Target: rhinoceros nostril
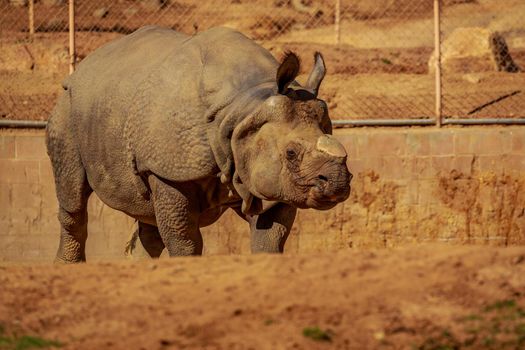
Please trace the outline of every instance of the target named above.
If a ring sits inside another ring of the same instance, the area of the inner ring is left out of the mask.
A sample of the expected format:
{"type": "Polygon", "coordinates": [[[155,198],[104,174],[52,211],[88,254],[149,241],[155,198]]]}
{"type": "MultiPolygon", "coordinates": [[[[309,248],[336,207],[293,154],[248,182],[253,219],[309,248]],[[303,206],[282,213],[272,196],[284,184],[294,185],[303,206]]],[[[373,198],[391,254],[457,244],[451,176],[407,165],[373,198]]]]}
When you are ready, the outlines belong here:
{"type": "Polygon", "coordinates": [[[318,181],[319,180],[323,182],[328,182],[328,178],[327,177],[323,175],[319,175],[318,177],[318,181]]]}

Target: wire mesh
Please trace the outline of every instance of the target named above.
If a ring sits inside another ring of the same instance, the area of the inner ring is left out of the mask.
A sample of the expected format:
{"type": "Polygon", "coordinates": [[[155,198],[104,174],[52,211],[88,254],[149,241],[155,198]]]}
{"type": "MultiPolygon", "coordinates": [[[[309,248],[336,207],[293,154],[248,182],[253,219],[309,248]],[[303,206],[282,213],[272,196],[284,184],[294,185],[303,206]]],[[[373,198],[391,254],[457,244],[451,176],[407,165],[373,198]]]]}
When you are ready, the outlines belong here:
{"type": "Polygon", "coordinates": [[[522,17],[525,12],[525,2],[518,0],[506,0],[505,2],[494,0],[475,1],[471,0],[458,1],[453,8],[444,8],[441,18],[442,38],[443,114],[445,118],[502,118],[525,117],[525,76],[522,71],[525,66],[525,22],[522,17]]]}
{"type": "MultiPolygon", "coordinates": [[[[76,61],[80,61],[99,46],[148,24],[156,24],[189,34],[194,34],[219,25],[235,28],[261,44],[278,57],[286,50],[293,50],[303,58],[303,72],[298,81],[305,80],[314,51],[322,51],[329,71],[319,94],[329,103],[332,119],[433,118],[435,113],[433,0],[232,0],[221,2],[206,0],[76,0],[76,61]]],[[[450,117],[522,117],[525,110],[522,69],[525,65],[525,24],[520,15],[525,12],[523,0],[507,0],[504,4],[497,0],[441,0],[442,10],[441,14],[443,65],[443,116],[450,117]],[[484,35],[491,55],[478,57],[472,52],[458,53],[456,38],[463,39],[465,47],[475,46],[475,39],[484,35]]],[[[0,0],[0,47],[4,53],[0,59],[0,117],[25,119],[46,119],[60,90],[60,81],[67,73],[67,47],[68,9],[66,0],[34,0],[34,37],[29,35],[29,0],[0,0]]]]}

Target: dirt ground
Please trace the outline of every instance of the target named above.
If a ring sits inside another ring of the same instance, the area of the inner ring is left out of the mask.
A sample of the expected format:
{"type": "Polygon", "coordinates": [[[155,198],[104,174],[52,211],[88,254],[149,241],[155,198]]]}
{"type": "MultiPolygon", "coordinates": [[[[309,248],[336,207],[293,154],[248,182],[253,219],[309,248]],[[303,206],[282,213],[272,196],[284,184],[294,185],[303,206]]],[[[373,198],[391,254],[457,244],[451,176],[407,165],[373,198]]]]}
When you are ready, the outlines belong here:
{"type": "MultiPolygon", "coordinates": [[[[79,60],[104,43],[146,24],[156,23],[189,33],[217,25],[225,25],[238,29],[257,40],[279,58],[284,50],[295,50],[303,59],[303,74],[310,70],[312,53],[319,50],[324,54],[329,71],[321,90],[321,97],[328,102],[333,119],[425,118],[434,116],[435,92],[434,76],[429,72],[428,63],[433,51],[432,1],[410,0],[378,0],[374,2],[359,0],[342,3],[341,28],[341,44],[334,45],[333,2],[326,0],[302,2],[317,11],[314,16],[294,9],[294,1],[276,0],[259,0],[253,1],[235,0],[220,10],[213,6],[203,3],[197,6],[193,0],[168,1],[165,8],[155,9],[151,6],[155,1],[136,2],[123,0],[117,2],[106,0],[96,2],[83,0],[77,9],[77,55],[79,60]],[[92,11],[103,7],[110,10],[105,18],[95,18],[92,11]]],[[[5,29],[0,34],[0,118],[46,120],[61,89],[60,82],[67,74],[67,9],[65,5],[48,7],[41,1],[37,1],[35,7],[36,35],[33,43],[26,41],[26,9],[10,7],[7,0],[0,0],[0,7],[6,10],[0,17],[5,29]]],[[[443,114],[447,117],[524,117],[525,103],[525,73],[474,71],[470,73],[446,74],[443,78],[443,114]]],[[[525,4],[519,0],[509,0],[504,3],[492,0],[446,0],[444,4],[442,30],[444,39],[457,27],[477,26],[500,32],[506,39],[515,63],[525,70],[525,30],[520,15],[525,9],[525,4]]],[[[469,62],[469,66],[476,67],[476,62],[469,62]]]]}
{"type": "MultiPolygon", "coordinates": [[[[29,339],[54,340],[65,349],[467,349],[525,349],[525,247],[508,248],[438,245],[419,245],[400,249],[365,250],[355,249],[334,254],[231,256],[165,259],[155,261],[90,263],[74,266],[35,265],[0,265],[0,350],[17,348],[17,343],[29,339]]],[[[407,14],[392,6],[378,16],[368,0],[360,0],[343,14],[341,45],[333,45],[332,14],[318,15],[316,22],[303,25],[301,17],[290,21],[290,0],[267,1],[258,8],[243,0],[231,0],[239,15],[231,19],[215,8],[202,9],[190,4],[195,0],[182,0],[169,10],[211,20],[198,26],[222,24],[247,30],[278,58],[286,48],[297,51],[303,59],[302,82],[311,63],[312,52],[319,50],[325,55],[328,71],[320,96],[328,102],[333,119],[392,118],[416,118],[433,116],[434,110],[434,76],[429,73],[428,61],[432,53],[431,6],[422,6],[407,14]],[[268,11],[268,6],[278,7],[276,11],[268,11]]],[[[27,41],[23,32],[16,36],[5,36],[5,26],[0,37],[0,118],[46,120],[61,89],[60,82],[67,74],[67,33],[52,31],[63,27],[67,12],[55,10],[54,24],[37,20],[37,33],[33,44],[27,41]]],[[[444,115],[451,117],[525,117],[525,73],[486,72],[446,75],[444,81],[444,115]],[[508,94],[508,96],[473,113],[477,108],[508,94]]],[[[497,1],[447,0],[444,12],[451,19],[443,29],[445,35],[457,26],[476,25],[504,31],[516,63],[525,69],[525,27],[515,29],[515,18],[523,13],[511,6],[524,6],[522,0],[508,0],[506,9],[497,1]]],[[[124,27],[118,23],[119,17],[113,12],[95,27],[89,11],[79,18],[79,30],[96,30],[96,33],[79,33],[77,37],[79,60],[103,43],[120,35],[103,31],[114,28],[123,33],[135,29],[141,13],[131,14],[124,27]]],[[[171,24],[169,12],[164,12],[158,23],[189,32],[194,24],[191,20],[171,24]]],[[[14,26],[22,31],[26,22],[26,9],[20,8],[13,16],[14,26]]],[[[114,3],[122,12],[129,8],[129,1],[102,0],[97,7],[114,3]]],[[[415,0],[397,0],[407,10],[415,0]]],[[[35,12],[42,14],[44,3],[37,0],[35,12]]],[[[8,5],[8,0],[0,0],[0,6],[8,5]]],[[[302,1],[311,6],[314,1],[302,1]]]]}
{"type": "Polygon", "coordinates": [[[334,254],[272,256],[268,255],[162,259],[153,261],[84,264],[75,266],[0,266],[0,322],[6,337],[13,339],[26,335],[60,342],[65,349],[462,349],[525,349],[525,251],[523,247],[501,248],[462,246],[429,245],[387,250],[354,251],[334,254]]]}

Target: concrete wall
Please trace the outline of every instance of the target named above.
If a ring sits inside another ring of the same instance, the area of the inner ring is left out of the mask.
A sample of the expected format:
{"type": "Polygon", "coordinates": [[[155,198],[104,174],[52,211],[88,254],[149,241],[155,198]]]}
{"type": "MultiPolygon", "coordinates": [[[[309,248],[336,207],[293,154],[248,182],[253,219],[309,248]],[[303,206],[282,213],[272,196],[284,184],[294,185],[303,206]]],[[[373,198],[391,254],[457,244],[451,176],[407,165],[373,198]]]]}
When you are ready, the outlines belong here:
{"type": "MultiPolygon", "coordinates": [[[[336,135],[345,145],[349,153],[349,166],[354,175],[352,195],[346,202],[327,212],[301,209],[286,247],[287,252],[331,251],[356,247],[387,247],[416,242],[442,241],[446,242],[502,245],[525,244],[525,127],[469,127],[465,128],[391,128],[363,128],[336,130],[336,135]]],[[[43,130],[0,130],[0,261],[18,262],[25,261],[51,261],[57,248],[59,227],[56,217],[57,209],[52,172],[45,150],[43,130]]],[[[134,228],[134,221],[122,214],[111,209],[92,196],[89,203],[89,236],[87,250],[88,260],[122,258],[124,243],[134,228]]],[[[205,254],[247,253],[249,249],[247,225],[234,214],[228,212],[214,225],[204,230],[205,254]]]]}

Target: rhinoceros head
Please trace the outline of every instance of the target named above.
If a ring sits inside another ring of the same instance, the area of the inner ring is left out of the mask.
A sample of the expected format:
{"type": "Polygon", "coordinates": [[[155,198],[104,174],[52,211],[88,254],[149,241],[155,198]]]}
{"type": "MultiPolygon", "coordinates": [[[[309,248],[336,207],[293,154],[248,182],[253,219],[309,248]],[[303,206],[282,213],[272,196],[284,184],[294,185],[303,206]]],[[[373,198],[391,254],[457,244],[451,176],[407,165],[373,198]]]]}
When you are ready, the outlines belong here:
{"type": "Polygon", "coordinates": [[[332,128],[326,103],[317,98],[317,92],[325,73],[325,68],[322,56],[316,52],[314,68],[304,88],[294,81],[299,71],[299,60],[295,54],[289,53],[284,58],[277,71],[277,92],[268,98],[249,116],[242,121],[235,129],[232,136],[232,148],[238,181],[254,196],[262,200],[284,202],[299,208],[329,209],[348,198],[350,191],[350,182],[352,177],[346,165],[347,154],[343,146],[331,135],[332,128]]]}

